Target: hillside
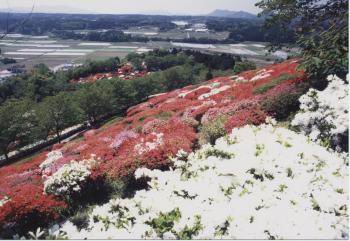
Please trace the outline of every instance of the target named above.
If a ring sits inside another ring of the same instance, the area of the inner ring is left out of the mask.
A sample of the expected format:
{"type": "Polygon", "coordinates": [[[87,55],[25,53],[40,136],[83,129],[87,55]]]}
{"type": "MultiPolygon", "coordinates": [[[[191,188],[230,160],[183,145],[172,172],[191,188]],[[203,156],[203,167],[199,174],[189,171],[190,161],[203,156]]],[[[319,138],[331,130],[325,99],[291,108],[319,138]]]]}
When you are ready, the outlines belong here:
{"type": "Polygon", "coordinates": [[[219,9],[215,10],[207,15],[209,16],[218,17],[231,18],[248,19],[257,19],[257,16],[251,13],[243,11],[238,11],[222,10],[219,9]]]}
{"type": "Polygon", "coordinates": [[[342,238],[346,232],[347,172],[344,157],[313,143],[304,135],[284,128],[291,115],[299,110],[299,97],[306,93],[309,86],[304,72],[297,69],[299,61],[294,59],[278,64],[232,76],[216,78],[202,84],[152,96],[147,101],[129,109],[125,117],[116,120],[98,129],[90,130],[76,140],[53,146],[52,150],[0,169],[0,224],[3,229],[0,236],[14,234],[25,235],[27,231],[57,223],[63,224],[61,230],[54,226],[54,235],[66,235],[70,238],[196,238],[224,237],[235,238],[342,238]],[[66,222],[68,217],[87,206],[94,207],[83,219],[66,222]],[[321,188],[322,179],[313,180],[313,175],[320,175],[332,181],[321,188]],[[113,199],[115,192],[129,188],[121,197],[130,199],[113,199]],[[285,220],[285,215],[278,215],[277,221],[269,216],[269,212],[280,214],[284,212],[291,219],[285,220]],[[294,221],[310,220],[308,230],[294,221]],[[329,197],[329,203],[316,203],[323,194],[329,197]],[[274,229],[277,222],[285,225],[284,233],[274,229]],[[151,188],[133,193],[148,184],[151,188]],[[334,161],[335,165],[327,165],[328,161],[334,161]],[[279,128],[271,117],[277,119],[279,128]],[[161,226],[171,222],[170,227],[161,226]],[[240,212],[234,207],[244,208],[240,212]],[[237,214],[241,219],[233,219],[237,214]],[[287,232],[292,226],[294,231],[287,232]],[[233,207],[229,213],[227,207],[233,207]]]}

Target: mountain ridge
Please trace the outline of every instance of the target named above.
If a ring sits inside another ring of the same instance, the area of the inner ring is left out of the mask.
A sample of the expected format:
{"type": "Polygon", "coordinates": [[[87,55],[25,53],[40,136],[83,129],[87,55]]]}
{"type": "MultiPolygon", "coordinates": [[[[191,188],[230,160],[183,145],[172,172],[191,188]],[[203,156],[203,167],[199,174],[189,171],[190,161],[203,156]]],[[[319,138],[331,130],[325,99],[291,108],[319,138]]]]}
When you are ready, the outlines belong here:
{"type": "Polygon", "coordinates": [[[257,15],[244,11],[235,11],[227,10],[217,9],[212,12],[208,14],[208,16],[217,17],[234,18],[251,19],[256,19],[257,17],[257,15]]]}

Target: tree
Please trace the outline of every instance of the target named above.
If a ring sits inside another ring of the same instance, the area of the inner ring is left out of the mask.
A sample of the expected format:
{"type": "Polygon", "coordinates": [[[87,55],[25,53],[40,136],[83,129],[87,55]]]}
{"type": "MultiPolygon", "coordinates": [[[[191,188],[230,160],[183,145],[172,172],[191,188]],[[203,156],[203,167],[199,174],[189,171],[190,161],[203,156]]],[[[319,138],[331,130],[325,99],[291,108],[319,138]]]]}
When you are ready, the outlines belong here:
{"type": "Polygon", "coordinates": [[[238,62],[236,63],[234,67],[234,73],[237,74],[238,74],[245,71],[252,70],[256,69],[256,67],[255,63],[245,60],[246,61],[238,62]]]}
{"type": "Polygon", "coordinates": [[[26,100],[9,100],[0,106],[0,153],[5,156],[6,161],[10,160],[8,154],[13,148],[26,144],[27,140],[33,127],[33,121],[32,114],[30,110],[30,102],[26,100]]]}
{"type": "Polygon", "coordinates": [[[206,80],[209,80],[213,79],[213,75],[211,71],[212,70],[208,70],[207,74],[206,75],[206,80]]]}
{"type": "Polygon", "coordinates": [[[61,141],[61,131],[70,126],[77,123],[78,112],[76,108],[74,108],[73,98],[72,98],[66,93],[62,92],[57,95],[45,98],[42,103],[39,104],[36,110],[36,115],[38,123],[38,127],[39,131],[38,133],[40,137],[46,138],[53,132],[54,132],[59,142],[61,141]]]}
{"type": "Polygon", "coordinates": [[[110,86],[108,89],[106,86],[95,84],[91,85],[87,85],[80,89],[76,95],[78,105],[84,114],[87,120],[92,124],[96,124],[100,119],[113,111],[113,88],[110,86]]]}
{"type": "Polygon", "coordinates": [[[31,71],[39,75],[48,75],[50,72],[50,70],[48,66],[42,63],[35,65],[33,70],[31,71]]]}
{"type": "Polygon", "coordinates": [[[133,83],[133,81],[126,81],[118,79],[114,81],[113,85],[114,85],[113,89],[114,93],[114,100],[116,108],[116,110],[121,112],[125,111],[131,106],[137,103],[138,102],[137,97],[138,94],[133,83]]]}
{"type": "MultiPolygon", "coordinates": [[[[348,71],[348,0],[262,0],[255,4],[263,10],[259,15],[267,16],[265,26],[269,28],[277,25],[286,30],[293,29],[297,36],[297,44],[301,47],[302,51],[303,66],[312,79],[323,78],[330,74],[336,74],[339,76],[344,77],[348,71]]],[[[281,47],[280,43],[274,43],[274,47],[281,47]]]]}

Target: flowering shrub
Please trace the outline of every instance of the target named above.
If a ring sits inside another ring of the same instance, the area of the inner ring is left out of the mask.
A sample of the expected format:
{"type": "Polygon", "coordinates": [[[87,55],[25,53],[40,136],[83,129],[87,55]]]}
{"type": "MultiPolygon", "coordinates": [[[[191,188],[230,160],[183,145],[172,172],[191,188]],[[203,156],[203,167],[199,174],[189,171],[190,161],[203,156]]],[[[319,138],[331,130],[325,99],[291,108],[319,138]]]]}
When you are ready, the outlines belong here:
{"type": "Polygon", "coordinates": [[[305,88],[303,85],[299,85],[283,83],[266,92],[262,101],[261,106],[262,110],[263,110],[269,114],[274,116],[277,120],[282,120],[288,117],[292,113],[297,111],[299,107],[298,99],[304,92],[305,88]]]}
{"type": "Polygon", "coordinates": [[[44,162],[43,162],[38,166],[42,169],[40,170],[43,170],[50,167],[53,163],[63,157],[63,155],[61,151],[57,150],[50,152],[47,154],[47,157],[44,162]]]}
{"type": "Polygon", "coordinates": [[[60,230],[66,232],[69,238],[80,239],[88,238],[97,239],[131,239],[150,238],[177,239],[181,238],[208,239],[329,239],[348,238],[349,229],[347,212],[348,198],[348,180],[347,159],[336,153],[329,152],[324,148],[314,143],[310,143],[306,137],[283,128],[276,128],[270,125],[262,125],[258,127],[248,126],[233,130],[230,136],[218,139],[215,146],[207,145],[189,156],[181,154],[174,162],[175,169],[167,171],[140,169],[135,172],[135,178],[149,177],[149,189],[137,191],[132,199],[113,199],[107,204],[95,207],[90,216],[88,226],[80,231],[70,222],[65,222],[60,230]]]}
{"type": "Polygon", "coordinates": [[[188,118],[201,119],[201,118],[210,108],[214,107],[217,103],[214,101],[203,101],[200,105],[194,106],[189,107],[184,110],[183,116],[184,118],[188,118]]]}
{"type": "Polygon", "coordinates": [[[153,120],[152,120],[146,123],[142,126],[142,133],[145,134],[149,134],[155,132],[156,129],[165,125],[166,123],[166,121],[165,120],[155,119],[153,120]]]}
{"type": "Polygon", "coordinates": [[[151,168],[163,168],[169,166],[169,157],[174,156],[181,149],[187,151],[191,151],[194,142],[197,137],[193,128],[186,124],[180,118],[173,118],[156,128],[155,128],[153,132],[149,134],[141,134],[138,138],[125,141],[119,149],[117,157],[112,161],[105,163],[103,168],[99,170],[102,175],[106,173],[113,177],[121,177],[130,175],[139,167],[143,166],[151,168]]]}
{"type": "Polygon", "coordinates": [[[229,103],[220,108],[213,108],[208,110],[202,118],[201,121],[203,124],[211,121],[221,115],[226,115],[231,116],[235,114],[237,112],[242,110],[256,108],[259,106],[259,102],[255,96],[254,98],[246,99],[235,102],[230,101],[229,103]]]}
{"type": "Polygon", "coordinates": [[[52,195],[43,195],[43,186],[34,185],[29,183],[21,185],[12,196],[11,199],[4,203],[0,210],[0,236],[1,234],[1,230],[7,229],[18,230],[20,233],[35,229],[38,226],[43,226],[58,219],[59,215],[58,210],[66,208],[66,203],[59,201],[52,195]]]}
{"type": "Polygon", "coordinates": [[[266,119],[267,115],[265,112],[257,108],[252,108],[254,109],[245,109],[237,112],[227,120],[225,124],[225,128],[228,133],[231,132],[232,129],[236,127],[241,127],[248,124],[257,125],[264,123],[266,119]]]}
{"type": "Polygon", "coordinates": [[[136,138],[138,137],[137,133],[136,133],[132,131],[123,131],[117,135],[114,139],[112,143],[111,142],[110,147],[114,149],[118,149],[125,141],[131,139],[136,138]]]}
{"type": "Polygon", "coordinates": [[[301,104],[300,107],[301,111],[297,114],[292,122],[292,125],[299,127],[303,133],[309,135],[313,141],[322,141],[328,143],[333,147],[339,150],[348,149],[347,144],[349,124],[348,123],[348,106],[349,102],[348,91],[348,84],[336,76],[329,76],[328,79],[329,83],[326,89],[322,91],[318,91],[314,89],[311,89],[299,99],[301,104]]]}
{"type": "Polygon", "coordinates": [[[63,195],[68,195],[75,192],[79,192],[81,190],[82,186],[87,179],[91,173],[89,169],[94,162],[96,162],[92,159],[86,160],[80,162],[73,161],[68,164],[63,165],[59,170],[47,179],[44,183],[44,190],[46,194],[63,195]]]}

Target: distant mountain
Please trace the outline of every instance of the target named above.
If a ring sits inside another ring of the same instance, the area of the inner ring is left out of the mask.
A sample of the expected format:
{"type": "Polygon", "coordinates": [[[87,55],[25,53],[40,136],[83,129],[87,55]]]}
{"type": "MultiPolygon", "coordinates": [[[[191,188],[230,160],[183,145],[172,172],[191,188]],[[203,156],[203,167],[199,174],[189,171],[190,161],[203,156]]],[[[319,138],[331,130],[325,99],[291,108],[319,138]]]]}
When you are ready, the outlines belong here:
{"type": "Polygon", "coordinates": [[[219,17],[233,18],[250,19],[256,19],[257,17],[256,15],[248,12],[242,11],[238,11],[222,10],[216,9],[218,10],[215,10],[209,14],[208,15],[208,16],[219,17]]]}

